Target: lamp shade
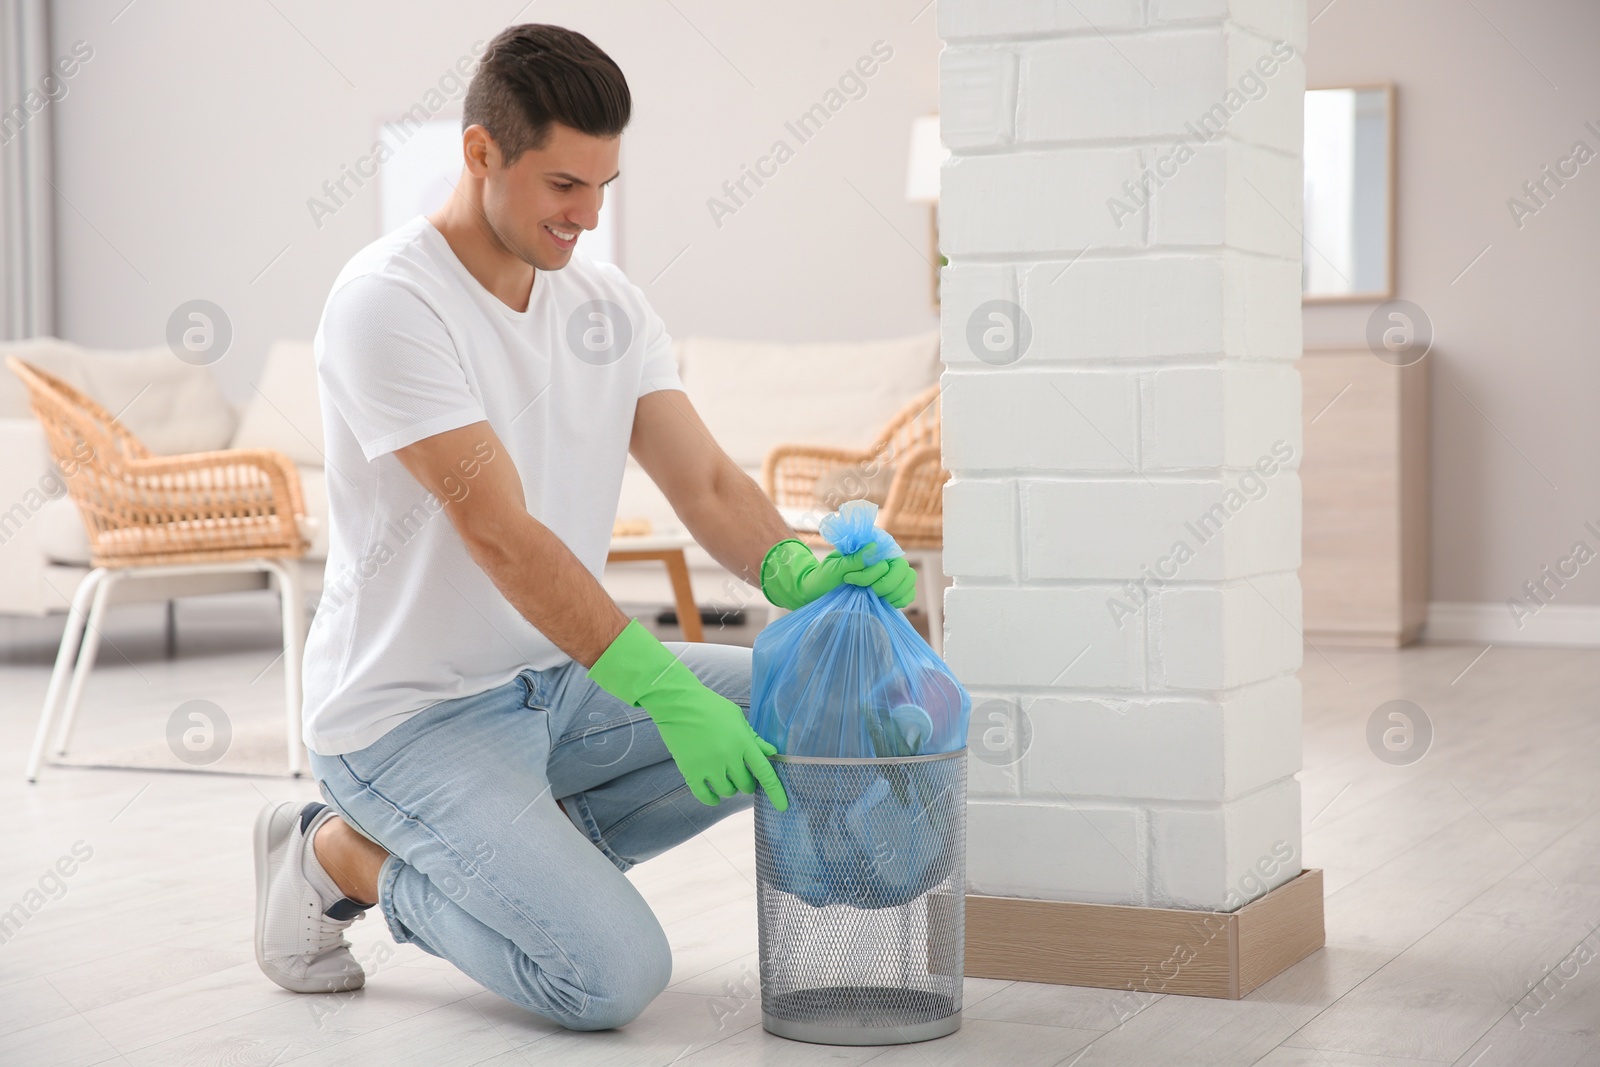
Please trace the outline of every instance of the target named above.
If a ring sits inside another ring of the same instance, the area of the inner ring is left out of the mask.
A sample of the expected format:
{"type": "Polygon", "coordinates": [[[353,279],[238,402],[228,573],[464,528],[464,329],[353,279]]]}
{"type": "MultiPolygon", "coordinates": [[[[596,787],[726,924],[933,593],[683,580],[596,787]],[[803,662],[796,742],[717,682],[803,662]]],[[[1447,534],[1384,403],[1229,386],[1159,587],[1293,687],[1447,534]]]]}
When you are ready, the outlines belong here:
{"type": "Polygon", "coordinates": [[[907,201],[935,204],[939,198],[941,166],[950,153],[941,143],[938,114],[917,117],[912,122],[906,192],[907,201]]]}

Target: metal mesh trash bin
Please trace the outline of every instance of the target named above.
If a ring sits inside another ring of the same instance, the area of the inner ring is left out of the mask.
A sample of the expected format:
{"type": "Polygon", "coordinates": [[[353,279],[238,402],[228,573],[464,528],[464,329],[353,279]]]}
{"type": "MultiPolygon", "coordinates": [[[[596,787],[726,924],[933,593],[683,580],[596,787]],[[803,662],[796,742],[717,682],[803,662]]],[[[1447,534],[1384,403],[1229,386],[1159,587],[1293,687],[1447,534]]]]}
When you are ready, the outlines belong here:
{"type": "Polygon", "coordinates": [[[790,1039],[838,1045],[897,1044],[941,1037],[959,1029],[964,961],[966,751],[900,758],[772,757],[790,804],[782,814],[758,790],[755,811],[760,975],[764,1029],[790,1039]]]}

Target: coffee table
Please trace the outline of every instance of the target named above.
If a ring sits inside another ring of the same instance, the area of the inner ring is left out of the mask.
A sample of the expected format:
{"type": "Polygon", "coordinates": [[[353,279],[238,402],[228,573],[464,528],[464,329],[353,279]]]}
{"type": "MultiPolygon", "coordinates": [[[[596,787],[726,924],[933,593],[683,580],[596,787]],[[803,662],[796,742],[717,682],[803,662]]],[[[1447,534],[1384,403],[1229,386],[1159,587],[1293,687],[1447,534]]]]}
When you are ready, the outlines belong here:
{"type": "Polygon", "coordinates": [[[607,562],[660,562],[664,564],[673,590],[679,624],[686,642],[704,642],[704,635],[699,610],[695,602],[684,550],[697,542],[686,533],[663,533],[646,535],[614,536],[611,541],[607,562]]]}

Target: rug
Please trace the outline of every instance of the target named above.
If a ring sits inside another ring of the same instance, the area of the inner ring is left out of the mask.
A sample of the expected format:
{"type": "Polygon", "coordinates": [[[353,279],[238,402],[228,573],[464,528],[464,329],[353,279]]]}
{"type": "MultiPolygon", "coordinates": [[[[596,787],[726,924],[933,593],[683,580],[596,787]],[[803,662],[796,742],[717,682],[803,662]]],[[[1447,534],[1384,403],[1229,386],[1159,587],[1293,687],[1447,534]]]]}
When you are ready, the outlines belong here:
{"type": "Polygon", "coordinates": [[[92,732],[76,734],[73,739],[74,751],[46,760],[49,766],[148,770],[244,776],[290,778],[283,719],[231,723],[231,733],[220,753],[213,758],[211,752],[181,760],[177,754],[181,747],[169,744],[166,736],[125,746],[95,747],[92,732]]]}

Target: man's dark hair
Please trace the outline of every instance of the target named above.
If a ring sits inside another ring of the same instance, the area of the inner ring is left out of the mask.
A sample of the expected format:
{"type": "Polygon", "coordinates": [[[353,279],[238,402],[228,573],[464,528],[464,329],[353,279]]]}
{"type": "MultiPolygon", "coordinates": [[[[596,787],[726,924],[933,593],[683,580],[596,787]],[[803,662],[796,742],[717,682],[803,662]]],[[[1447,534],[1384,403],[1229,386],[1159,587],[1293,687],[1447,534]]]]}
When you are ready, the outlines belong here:
{"type": "Polygon", "coordinates": [[[501,151],[504,165],[510,166],[525,150],[544,148],[554,122],[593,136],[610,137],[619,135],[630,119],[631,97],[624,75],[613,60],[584,35],[556,25],[524,24],[506,28],[489,43],[469,87],[463,105],[463,129],[476,123],[485,127],[501,151]]]}

